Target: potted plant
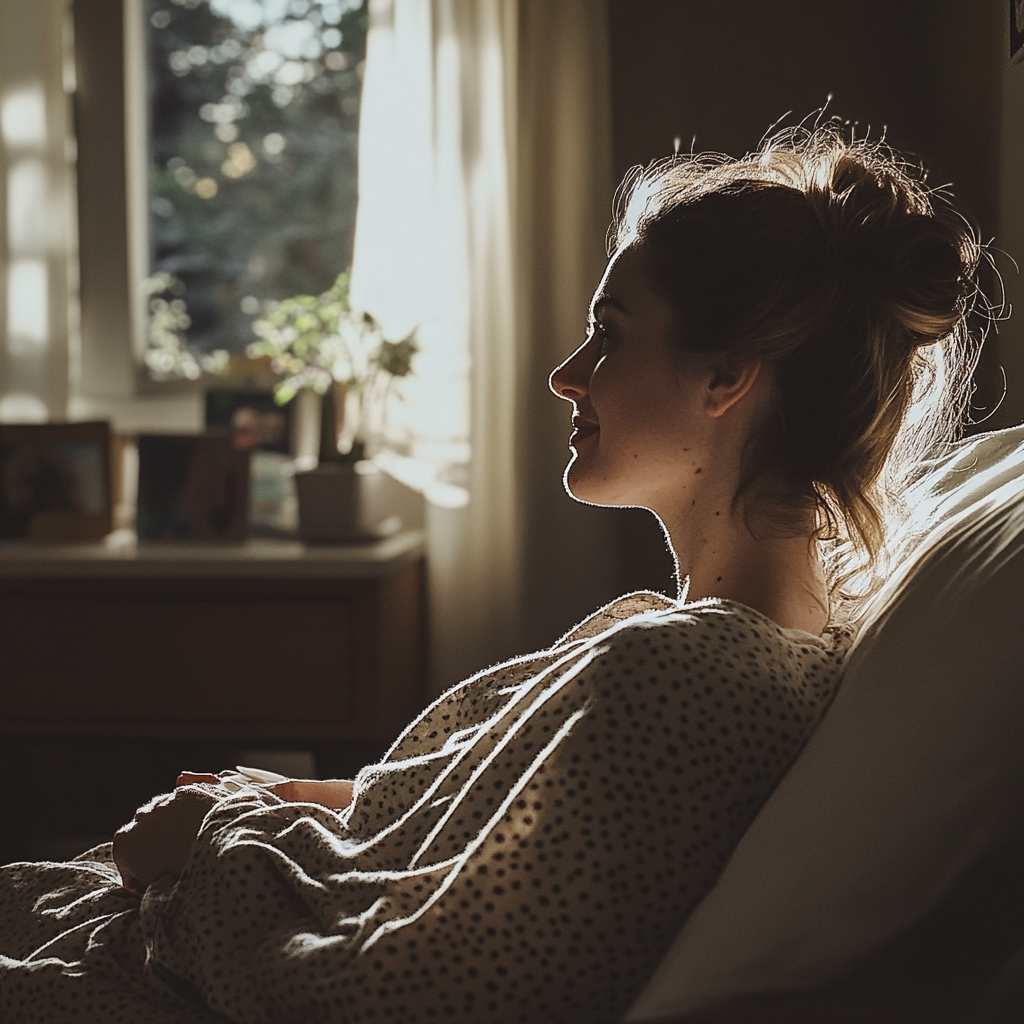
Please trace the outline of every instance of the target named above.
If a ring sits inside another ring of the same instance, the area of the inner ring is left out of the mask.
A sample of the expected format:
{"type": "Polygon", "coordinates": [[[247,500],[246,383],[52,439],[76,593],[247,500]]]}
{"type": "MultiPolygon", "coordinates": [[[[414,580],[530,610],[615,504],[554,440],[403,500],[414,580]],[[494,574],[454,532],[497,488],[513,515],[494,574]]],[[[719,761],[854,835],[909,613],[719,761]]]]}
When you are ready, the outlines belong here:
{"type": "Polygon", "coordinates": [[[316,469],[295,474],[299,500],[300,533],[305,540],[336,541],[364,539],[386,533],[396,517],[368,515],[368,507],[374,505],[372,489],[382,487],[374,467],[363,462],[375,440],[383,434],[389,401],[395,380],[409,375],[417,346],[414,332],[399,340],[387,340],[378,321],[369,313],[351,308],[348,294],[349,274],[341,273],[329,290],[319,296],[299,295],[269,305],[252,326],[258,339],[247,348],[250,358],[270,357],[272,370],[281,377],[273,392],[278,403],[284,406],[305,390],[321,397],[321,431],[319,464],[316,469]]]}

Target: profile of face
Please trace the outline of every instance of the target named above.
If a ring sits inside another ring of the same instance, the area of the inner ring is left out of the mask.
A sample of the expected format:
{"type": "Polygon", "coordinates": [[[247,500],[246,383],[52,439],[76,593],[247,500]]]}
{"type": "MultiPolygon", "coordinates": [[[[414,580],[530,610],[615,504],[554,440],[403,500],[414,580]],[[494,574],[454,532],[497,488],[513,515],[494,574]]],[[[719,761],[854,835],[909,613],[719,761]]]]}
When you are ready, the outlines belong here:
{"type": "Polygon", "coordinates": [[[699,459],[705,448],[700,410],[701,357],[685,351],[679,343],[680,323],[674,307],[650,287],[640,254],[629,247],[613,255],[590,306],[590,329],[584,342],[551,375],[551,390],[572,404],[571,457],[564,473],[565,487],[574,498],[596,505],[659,507],[676,492],[682,479],[702,470],[699,459]]]}
{"type": "Polygon", "coordinates": [[[651,286],[639,252],[627,247],[613,256],[592,301],[589,332],[583,344],[550,375],[550,386],[557,395],[573,404],[572,454],[563,479],[569,493],[582,502],[608,506],[642,506],[660,513],[680,504],[715,472],[723,438],[722,414],[747,392],[757,374],[748,367],[736,373],[724,372],[720,356],[690,351],[680,344],[681,320],[671,304],[651,286]]]}

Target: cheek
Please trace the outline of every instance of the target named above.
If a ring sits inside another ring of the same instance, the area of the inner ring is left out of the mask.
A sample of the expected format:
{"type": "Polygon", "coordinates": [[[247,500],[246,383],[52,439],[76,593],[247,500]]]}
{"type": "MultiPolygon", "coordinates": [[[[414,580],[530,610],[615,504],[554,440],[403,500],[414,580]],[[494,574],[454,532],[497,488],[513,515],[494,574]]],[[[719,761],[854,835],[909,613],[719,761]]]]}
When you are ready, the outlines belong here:
{"type": "Polygon", "coordinates": [[[611,382],[604,388],[596,373],[591,392],[592,401],[601,426],[601,439],[640,456],[646,451],[673,448],[688,434],[690,421],[688,397],[672,376],[666,373],[638,374],[611,382]]]}
{"type": "Polygon", "coordinates": [[[623,368],[607,360],[595,369],[590,382],[590,398],[603,430],[606,423],[609,427],[633,420],[641,413],[651,394],[651,382],[639,367],[628,365],[623,368]]]}

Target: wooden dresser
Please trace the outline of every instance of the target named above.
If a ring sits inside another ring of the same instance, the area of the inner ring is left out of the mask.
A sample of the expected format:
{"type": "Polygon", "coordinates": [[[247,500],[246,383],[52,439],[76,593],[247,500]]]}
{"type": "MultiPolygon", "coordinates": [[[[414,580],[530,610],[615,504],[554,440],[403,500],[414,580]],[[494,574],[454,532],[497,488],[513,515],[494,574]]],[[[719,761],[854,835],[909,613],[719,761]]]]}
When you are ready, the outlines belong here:
{"type": "Polygon", "coordinates": [[[0,733],[21,737],[258,738],[265,741],[356,741],[386,745],[424,704],[423,536],[406,532],[375,544],[311,547],[288,541],[254,541],[234,547],[177,546],[0,547],[0,733]]]}

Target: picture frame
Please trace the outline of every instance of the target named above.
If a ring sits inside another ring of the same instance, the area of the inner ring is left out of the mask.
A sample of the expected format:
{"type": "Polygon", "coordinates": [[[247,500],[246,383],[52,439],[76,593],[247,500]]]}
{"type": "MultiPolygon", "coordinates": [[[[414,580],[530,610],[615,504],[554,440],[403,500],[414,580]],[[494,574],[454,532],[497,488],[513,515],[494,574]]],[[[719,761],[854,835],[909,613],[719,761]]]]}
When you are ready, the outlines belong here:
{"type": "Polygon", "coordinates": [[[1024,61],[1024,0],[1009,0],[1009,54],[1012,62],[1017,63],[1024,61]]]}
{"type": "Polygon", "coordinates": [[[76,423],[0,424],[0,540],[24,540],[36,542],[67,542],[100,540],[111,532],[113,525],[111,458],[111,426],[106,420],[76,423]]]}
{"type": "Polygon", "coordinates": [[[231,431],[237,448],[274,452],[287,456],[292,454],[294,403],[282,406],[275,402],[272,391],[262,391],[217,387],[207,391],[205,397],[205,423],[207,430],[231,431]]]}
{"type": "Polygon", "coordinates": [[[136,528],[139,541],[242,542],[248,535],[250,451],[236,447],[231,430],[201,434],[140,434],[137,439],[138,457],[138,482],[136,528]]]}

